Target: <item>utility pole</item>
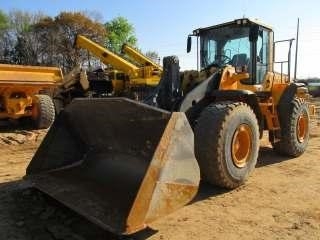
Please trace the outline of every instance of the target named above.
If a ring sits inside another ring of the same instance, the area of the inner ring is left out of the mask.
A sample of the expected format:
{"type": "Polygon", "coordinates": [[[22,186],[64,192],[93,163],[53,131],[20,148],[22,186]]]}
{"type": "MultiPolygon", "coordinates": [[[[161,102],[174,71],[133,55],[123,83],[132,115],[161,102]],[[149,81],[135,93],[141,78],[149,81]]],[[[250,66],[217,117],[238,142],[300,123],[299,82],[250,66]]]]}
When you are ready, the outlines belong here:
{"type": "Polygon", "coordinates": [[[295,63],[294,76],[294,80],[295,82],[297,78],[296,77],[297,70],[298,50],[299,34],[299,18],[298,18],[297,23],[297,27],[296,40],[296,44],[295,59],[295,63]]]}

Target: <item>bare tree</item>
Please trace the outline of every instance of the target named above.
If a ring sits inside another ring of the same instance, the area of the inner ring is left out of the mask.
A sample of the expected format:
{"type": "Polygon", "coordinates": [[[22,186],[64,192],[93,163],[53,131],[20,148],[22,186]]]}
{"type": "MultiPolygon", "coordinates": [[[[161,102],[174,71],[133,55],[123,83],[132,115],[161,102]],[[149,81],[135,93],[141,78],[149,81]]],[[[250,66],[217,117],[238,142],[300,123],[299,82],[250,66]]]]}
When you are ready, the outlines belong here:
{"type": "Polygon", "coordinates": [[[160,59],[159,54],[155,51],[147,51],[145,55],[155,62],[155,63],[160,64],[160,59]]]}
{"type": "Polygon", "coordinates": [[[92,20],[80,12],[73,13],[69,12],[63,12],[53,19],[49,18],[41,19],[38,23],[34,25],[33,33],[41,38],[41,55],[42,63],[61,66],[66,71],[70,71],[71,69],[82,61],[88,60],[87,52],[74,48],[74,42],[77,34],[81,34],[86,36],[96,42],[103,44],[106,34],[104,26],[100,23],[92,20]]]}

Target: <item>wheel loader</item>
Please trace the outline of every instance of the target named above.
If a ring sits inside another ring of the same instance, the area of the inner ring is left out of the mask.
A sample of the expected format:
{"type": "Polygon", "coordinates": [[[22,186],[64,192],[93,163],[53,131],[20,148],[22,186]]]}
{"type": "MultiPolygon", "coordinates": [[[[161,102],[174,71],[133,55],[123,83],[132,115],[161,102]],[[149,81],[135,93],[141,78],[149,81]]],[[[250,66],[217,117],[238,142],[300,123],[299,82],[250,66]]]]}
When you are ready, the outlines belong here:
{"type": "Polygon", "coordinates": [[[110,68],[107,69],[99,68],[93,71],[87,71],[77,66],[64,77],[64,81],[54,95],[55,108],[57,113],[72,101],[75,97],[110,97],[125,96],[129,98],[141,101],[157,86],[160,80],[162,72],[162,67],[157,64],[142,53],[126,44],[122,45],[122,52],[126,57],[118,55],[94,42],[82,35],[77,35],[75,39],[74,47],[87,50],[91,54],[99,59],[110,68]],[[130,58],[131,62],[126,59],[130,58]]]}
{"type": "Polygon", "coordinates": [[[309,108],[305,100],[309,95],[304,85],[293,82],[287,74],[274,72],[274,44],[272,28],[259,22],[245,18],[213,26],[196,29],[188,38],[187,50],[190,50],[192,36],[197,38],[201,71],[207,73],[207,78],[200,80],[179,74],[179,60],[173,56],[164,58],[163,75],[153,94],[142,103],[123,98],[93,99],[76,99],[59,115],[27,168],[26,178],[37,188],[51,196],[103,228],[119,234],[131,234],[144,228],[151,222],[174,211],[190,202],[197,193],[200,179],[214,185],[229,189],[233,189],[243,184],[255,167],[258,158],[259,146],[259,139],[264,131],[268,131],[270,141],[275,151],[286,156],[297,157],[305,151],[309,138],[309,108]],[[182,86],[191,86],[185,92],[182,86]]]}
{"type": "Polygon", "coordinates": [[[101,60],[104,64],[112,66],[114,70],[110,71],[110,77],[112,82],[114,94],[116,96],[122,95],[125,91],[136,92],[140,92],[148,88],[153,88],[158,85],[161,75],[162,70],[160,66],[156,64],[141,53],[132,48],[125,44],[122,49],[125,53],[141,66],[139,66],[131,62],[94,42],[82,35],[77,35],[75,42],[75,47],[85,49],[87,50],[96,57],[101,60]],[[122,75],[120,73],[121,71],[122,75]]]}

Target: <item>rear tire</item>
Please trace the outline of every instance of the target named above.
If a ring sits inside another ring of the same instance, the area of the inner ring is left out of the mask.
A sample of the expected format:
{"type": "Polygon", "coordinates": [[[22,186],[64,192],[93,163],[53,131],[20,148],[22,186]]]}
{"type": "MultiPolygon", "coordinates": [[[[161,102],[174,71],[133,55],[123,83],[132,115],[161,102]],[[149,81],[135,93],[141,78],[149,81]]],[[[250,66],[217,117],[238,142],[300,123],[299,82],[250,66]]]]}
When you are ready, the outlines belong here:
{"type": "Polygon", "coordinates": [[[34,99],[34,103],[32,111],[33,115],[32,113],[33,124],[36,129],[45,129],[50,127],[54,120],[55,116],[55,108],[52,99],[47,95],[35,95],[34,99]]]}
{"type": "Polygon", "coordinates": [[[280,140],[276,142],[274,140],[274,133],[271,131],[269,131],[269,138],[272,145],[275,151],[280,154],[291,157],[297,157],[301,155],[306,149],[308,144],[309,136],[309,122],[310,120],[308,107],[305,101],[297,98],[294,98],[287,109],[288,111],[279,113],[280,122],[280,126],[281,130],[277,134],[280,140]]]}
{"type": "Polygon", "coordinates": [[[57,95],[53,97],[53,101],[55,110],[55,114],[57,115],[63,110],[65,106],[64,105],[63,96],[61,95],[57,95]]]}
{"type": "Polygon", "coordinates": [[[255,166],[257,161],[259,146],[259,129],[257,120],[255,115],[251,108],[246,104],[241,102],[218,102],[210,105],[203,110],[197,121],[194,132],[195,136],[195,154],[201,170],[202,179],[214,185],[232,189],[237,187],[243,184],[255,166]]]}

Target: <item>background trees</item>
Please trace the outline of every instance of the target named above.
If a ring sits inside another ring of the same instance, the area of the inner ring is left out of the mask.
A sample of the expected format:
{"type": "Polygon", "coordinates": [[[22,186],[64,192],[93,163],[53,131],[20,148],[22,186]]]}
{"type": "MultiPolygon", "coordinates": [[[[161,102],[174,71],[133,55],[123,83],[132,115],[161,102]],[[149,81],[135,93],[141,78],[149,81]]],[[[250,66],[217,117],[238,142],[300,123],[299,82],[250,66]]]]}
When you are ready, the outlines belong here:
{"type": "Polygon", "coordinates": [[[7,49],[8,51],[8,44],[6,34],[7,36],[7,31],[9,27],[9,18],[7,14],[0,10],[0,40],[1,38],[0,45],[0,55],[2,58],[0,60],[5,61],[5,57],[6,59],[8,55],[7,49]]]}
{"type": "Polygon", "coordinates": [[[107,31],[106,46],[109,49],[117,53],[120,53],[123,43],[128,43],[130,46],[137,47],[137,39],[135,35],[135,31],[133,26],[126,18],[122,17],[118,17],[104,24],[107,31]]]}
{"type": "Polygon", "coordinates": [[[46,16],[41,12],[33,13],[24,12],[19,10],[16,10],[9,13],[9,27],[7,30],[7,36],[9,44],[8,48],[9,54],[8,58],[12,62],[19,64],[24,64],[39,65],[40,63],[38,59],[39,51],[39,47],[41,43],[41,39],[37,35],[33,33],[33,26],[43,18],[46,16]]]}
{"type": "Polygon", "coordinates": [[[159,54],[155,51],[148,51],[144,54],[151,59],[156,63],[160,64],[160,58],[159,54]]]}
{"type": "Polygon", "coordinates": [[[38,23],[33,26],[33,34],[37,36],[41,39],[40,48],[41,50],[38,58],[41,64],[50,65],[54,65],[62,67],[64,70],[69,71],[75,66],[84,61],[90,61],[88,55],[85,51],[74,48],[74,42],[77,34],[81,34],[86,36],[99,44],[103,44],[106,36],[106,30],[102,24],[91,19],[82,13],[78,12],[73,13],[67,12],[62,12],[53,19],[49,17],[41,19],[38,23]]]}
{"type": "Polygon", "coordinates": [[[106,30],[103,24],[97,21],[92,19],[84,13],[78,12],[62,12],[54,18],[47,16],[41,12],[35,13],[31,13],[15,10],[7,14],[0,12],[0,59],[4,62],[8,62],[18,64],[36,65],[59,66],[66,72],[70,70],[82,61],[88,61],[88,54],[84,51],[73,48],[75,37],[78,34],[82,34],[99,43],[104,44],[106,36],[106,30]]]}
{"type": "MultiPolygon", "coordinates": [[[[105,23],[101,22],[102,16],[96,12],[62,12],[54,17],[48,16],[41,12],[32,13],[18,10],[14,10],[7,13],[0,10],[0,62],[6,62],[15,64],[36,65],[57,66],[62,68],[67,73],[80,63],[85,63],[92,65],[98,61],[84,50],[74,48],[75,35],[81,34],[117,53],[120,54],[122,44],[127,43],[134,47],[138,48],[134,26],[125,17],[117,17],[105,23]]],[[[154,51],[148,51],[146,55],[158,62],[159,58],[158,54],[154,51]]]]}

